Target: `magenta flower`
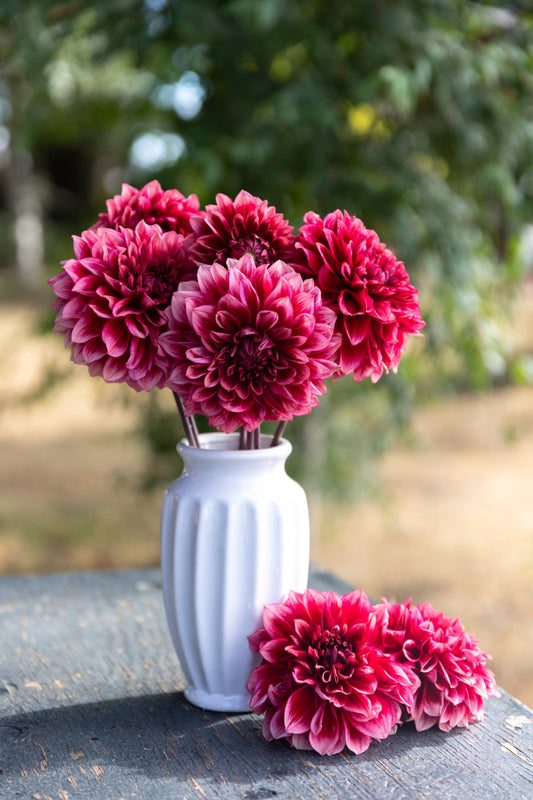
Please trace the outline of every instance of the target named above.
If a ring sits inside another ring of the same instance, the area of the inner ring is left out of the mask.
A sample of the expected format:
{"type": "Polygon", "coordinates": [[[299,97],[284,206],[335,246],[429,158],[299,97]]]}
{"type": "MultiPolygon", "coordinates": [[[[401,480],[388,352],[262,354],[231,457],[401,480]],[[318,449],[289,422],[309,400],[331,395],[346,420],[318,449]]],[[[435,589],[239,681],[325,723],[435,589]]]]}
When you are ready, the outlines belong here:
{"type": "Polygon", "coordinates": [[[172,230],[186,235],[191,232],[190,217],[199,213],[199,202],[197,196],[193,194],[187,197],[177,190],[173,189],[164,191],[157,180],[153,180],[139,190],[127,184],[123,184],[121,193],[106,201],[107,212],[99,214],[99,219],[93,228],[107,227],[117,228],[121,227],[134,228],[141,221],[151,224],[157,224],[165,231],[172,230]]]}
{"type": "Polygon", "coordinates": [[[257,264],[270,264],[280,259],[291,264],[300,257],[295,248],[295,239],[292,235],[293,228],[273,206],[269,206],[267,200],[262,200],[243,190],[237,196],[234,201],[224,194],[216,194],[216,204],[207,206],[205,215],[193,217],[191,224],[196,237],[192,250],[198,263],[208,265],[217,262],[225,265],[228,258],[238,259],[247,254],[252,255],[257,264]]]}
{"type": "Polygon", "coordinates": [[[323,219],[314,212],[306,213],[297,246],[305,253],[305,264],[296,268],[306,277],[312,277],[320,288],[324,303],[334,310],[337,316],[336,330],[341,334],[342,340],[338,356],[338,367],[335,378],[352,373],[356,381],[369,377],[375,383],[384,372],[396,371],[410,334],[415,334],[425,325],[420,315],[417,290],[410,284],[406,269],[380,241],[376,232],[366,229],[360,219],[337,210],[323,219]]]}
{"type": "Polygon", "coordinates": [[[332,592],[321,593],[308,588],[303,594],[291,592],[284,603],[266,606],[263,615],[263,627],[249,638],[251,649],[263,657],[262,663],[252,671],[247,686],[251,696],[250,707],[255,713],[264,714],[263,733],[267,740],[285,738],[297,749],[313,749],[322,754],[333,755],[346,747],[357,754],[366,750],[374,739],[383,739],[395,731],[401,719],[403,704],[411,705],[418,680],[410,667],[395,662],[378,649],[375,642],[375,620],[370,601],[362,591],[355,591],[342,597],[332,592]]]}
{"type": "Polygon", "coordinates": [[[49,280],[57,298],[52,305],[58,312],[53,331],[64,335],[65,346],[70,347],[73,362],[88,366],[91,375],[99,375],[109,382],[125,382],[138,391],[164,386],[168,367],[166,358],[158,352],[158,337],[166,322],[165,311],[180,281],[190,278],[195,272],[184,249],[184,236],[173,231],[163,232],[161,228],[141,221],[134,229],[100,228],[83,232],[81,237],[73,237],[75,257],[64,262],[62,271],[49,280]]]}
{"type": "Polygon", "coordinates": [[[196,281],[182,285],[173,298],[168,314],[169,330],[160,336],[161,350],[170,360],[172,367],[166,384],[181,396],[186,414],[204,413],[212,426],[228,434],[240,427],[252,432],[263,420],[290,420],[295,415],[307,414],[318,402],[317,397],[327,391],[324,382],[336,365],[330,360],[338,345],[333,332],[334,314],[321,305],[320,293],[311,281],[306,281],[289,266],[279,261],[271,265],[257,265],[249,254],[237,261],[229,259],[226,267],[218,264],[199,268],[196,281]]]}
{"type": "Polygon", "coordinates": [[[375,607],[381,644],[384,650],[400,664],[409,665],[414,669],[420,680],[420,686],[416,692],[412,706],[407,705],[409,713],[419,731],[438,725],[441,730],[448,731],[455,726],[468,727],[469,723],[483,719],[483,701],[488,696],[499,696],[493,674],[486,666],[488,655],[480,650],[478,644],[470,634],[466,633],[459,619],[447,619],[427,602],[411,608],[410,603],[396,604],[385,601],[375,607]]]}

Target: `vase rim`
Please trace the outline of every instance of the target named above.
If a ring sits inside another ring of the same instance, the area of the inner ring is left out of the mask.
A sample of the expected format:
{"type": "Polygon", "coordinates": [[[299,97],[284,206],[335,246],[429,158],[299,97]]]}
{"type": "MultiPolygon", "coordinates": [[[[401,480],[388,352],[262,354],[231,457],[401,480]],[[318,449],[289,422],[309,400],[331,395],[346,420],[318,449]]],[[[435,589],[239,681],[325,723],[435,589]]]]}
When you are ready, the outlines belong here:
{"type": "Polygon", "coordinates": [[[180,454],[194,455],[199,458],[210,458],[215,453],[223,453],[226,458],[253,460],[261,460],[268,456],[283,457],[288,457],[292,450],[292,445],[287,439],[281,438],[278,444],[274,447],[270,446],[273,436],[261,434],[261,448],[250,450],[238,450],[240,435],[236,433],[228,434],[217,432],[199,434],[201,448],[190,445],[187,439],[182,439],[178,444],[177,448],[180,454]]]}

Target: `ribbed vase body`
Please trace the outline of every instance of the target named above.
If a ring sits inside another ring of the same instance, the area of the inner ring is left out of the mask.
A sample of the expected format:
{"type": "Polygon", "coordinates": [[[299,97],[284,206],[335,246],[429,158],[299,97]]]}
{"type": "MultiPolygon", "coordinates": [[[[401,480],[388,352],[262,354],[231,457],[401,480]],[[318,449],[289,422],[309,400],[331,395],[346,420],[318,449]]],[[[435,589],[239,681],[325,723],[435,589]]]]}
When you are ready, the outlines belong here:
{"type": "Polygon", "coordinates": [[[304,490],[285,473],[285,462],[292,446],[284,439],[277,447],[238,451],[238,436],[221,434],[201,435],[201,449],[182,443],[177,447],[184,461],[184,473],[167,491],[163,506],[161,540],[161,558],[164,599],[168,622],[175,648],[188,683],[185,693],[189,701],[203,708],[224,711],[249,711],[249,695],[245,686],[251,670],[261,659],[249,649],[247,637],[261,626],[263,605],[281,601],[290,590],[303,591],[307,585],[309,562],[309,516],[304,490]]]}

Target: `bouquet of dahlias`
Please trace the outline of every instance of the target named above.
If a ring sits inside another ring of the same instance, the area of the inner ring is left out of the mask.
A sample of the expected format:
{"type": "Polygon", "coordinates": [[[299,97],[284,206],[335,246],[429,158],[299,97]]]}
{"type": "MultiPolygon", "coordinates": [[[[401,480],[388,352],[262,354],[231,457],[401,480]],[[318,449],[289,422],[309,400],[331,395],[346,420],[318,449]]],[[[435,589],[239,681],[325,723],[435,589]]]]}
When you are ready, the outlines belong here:
{"type": "Polygon", "coordinates": [[[205,415],[210,425],[225,434],[240,430],[241,448],[259,447],[259,427],[265,421],[279,422],[272,444],[277,443],[288,420],[310,412],[326,389],[325,380],[352,374],[356,382],[368,377],[374,382],[390,370],[396,371],[410,334],[417,334],[423,326],[416,292],[403,265],[358,218],[337,210],[322,218],[309,210],[298,233],[268,202],[241,191],[234,200],[222,194],[202,211],[196,195],[184,196],[176,189],[164,191],[156,180],[138,190],[128,185],[110,201],[93,226],[74,238],[74,257],[64,261],[62,270],[49,281],[57,297],[53,304],[57,312],[54,331],[62,335],[74,361],[110,382],[125,382],[138,391],[167,387],[173,391],[189,443],[199,445],[194,415],[205,415]]]}

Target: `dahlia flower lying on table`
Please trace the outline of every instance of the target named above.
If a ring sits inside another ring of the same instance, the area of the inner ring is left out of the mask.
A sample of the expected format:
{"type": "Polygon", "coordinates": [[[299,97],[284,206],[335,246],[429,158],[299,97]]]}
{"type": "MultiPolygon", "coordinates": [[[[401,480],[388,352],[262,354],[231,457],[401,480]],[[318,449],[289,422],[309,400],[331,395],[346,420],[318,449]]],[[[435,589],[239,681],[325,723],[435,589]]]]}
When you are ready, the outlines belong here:
{"type": "MultiPolygon", "coordinates": [[[[272,444],[277,444],[286,423],[316,406],[329,378],[379,379],[384,372],[396,371],[410,334],[418,335],[423,325],[416,291],[402,262],[358,218],[338,209],[322,217],[309,210],[297,232],[268,202],[241,191],[234,200],[220,193],[213,204],[201,210],[197,196],[164,189],[154,180],[139,190],[125,184],[91,228],[74,237],[74,255],[50,281],[55,297],[55,331],[63,335],[73,361],[109,382],[125,382],[138,392],[167,387],[173,392],[190,445],[200,446],[193,415],[202,413],[213,427],[225,434],[240,430],[241,448],[260,447],[259,427],[265,420],[279,422],[272,444]]],[[[359,754],[375,739],[385,739],[404,721],[413,720],[419,731],[436,724],[445,731],[481,718],[484,697],[498,693],[484,653],[457,620],[449,620],[428,605],[382,603],[374,607],[361,591],[342,596],[308,590],[302,594],[291,592],[285,602],[264,607],[263,626],[250,637],[250,647],[263,658],[248,680],[252,710],[265,714],[263,729],[266,739],[285,738],[294,746],[333,755],[346,747],[359,754]]]]}
{"type": "Polygon", "coordinates": [[[415,606],[384,601],[375,607],[361,590],[341,596],[331,592],[322,593],[309,589],[302,594],[291,592],[285,602],[264,607],[263,626],[249,638],[251,648],[262,656],[262,663],[252,670],[248,683],[252,710],[264,715],[263,734],[267,740],[285,738],[297,749],[312,749],[322,754],[332,755],[346,748],[358,754],[364,752],[374,740],[385,739],[403,723],[413,720],[418,732],[436,725],[444,732],[483,719],[483,700],[489,696],[499,696],[493,674],[486,666],[488,656],[457,619],[448,619],[426,603],[415,606]]]}

